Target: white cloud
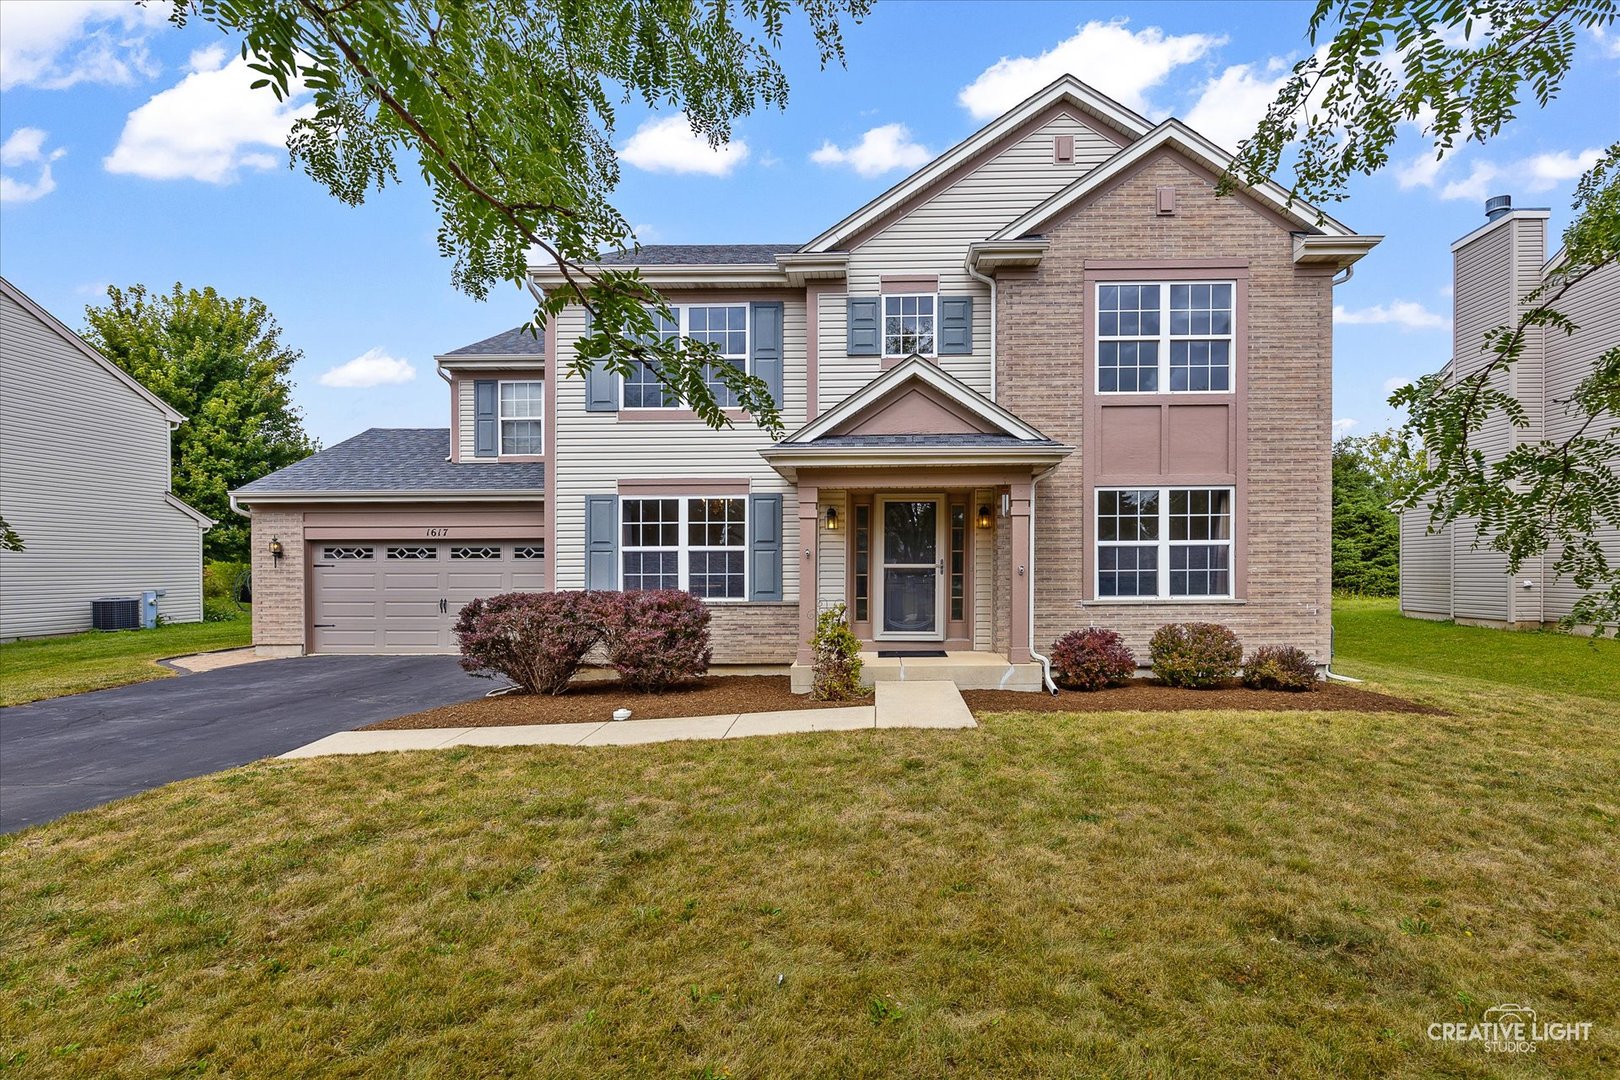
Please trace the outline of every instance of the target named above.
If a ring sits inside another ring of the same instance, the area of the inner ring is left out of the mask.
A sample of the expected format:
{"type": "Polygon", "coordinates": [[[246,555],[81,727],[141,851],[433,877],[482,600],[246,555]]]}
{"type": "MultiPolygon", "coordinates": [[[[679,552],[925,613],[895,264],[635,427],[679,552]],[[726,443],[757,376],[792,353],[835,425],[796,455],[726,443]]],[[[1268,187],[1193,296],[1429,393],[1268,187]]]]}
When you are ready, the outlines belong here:
{"type": "Polygon", "coordinates": [[[1437,194],[1443,200],[1482,201],[1493,193],[1521,191],[1535,193],[1551,190],[1578,178],[1593,166],[1602,153],[1594,147],[1575,152],[1563,151],[1542,153],[1506,162],[1474,161],[1464,177],[1447,179],[1455,156],[1449,156],[1443,161],[1434,160],[1433,151],[1425,151],[1397,171],[1397,182],[1402,190],[1417,188],[1438,189],[1437,194]]]}
{"type": "Polygon", "coordinates": [[[1566,152],[1537,154],[1518,164],[1525,176],[1524,189],[1533,192],[1549,190],[1569,181],[1577,179],[1594,166],[1601,156],[1601,151],[1591,147],[1576,154],[1566,152]]]}
{"type": "Polygon", "coordinates": [[[928,162],[934,156],[926,147],[911,140],[910,132],[903,124],[892,123],[867,130],[859,142],[847,148],[840,148],[828,140],[810,156],[812,161],[825,166],[846,165],[852,168],[862,177],[871,178],[899,168],[914,169],[928,162]]]}
{"type": "Polygon", "coordinates": [[[1348,418],[1342,418],[1333,420],[1332,425],[1333,434],[1336,438],[1346,435],[1353,429],[1359,425],[1360,421],[1356,419],[1348,418]]]}
{"type": "Polygon", "coordinates": [[[0,90],[27,85],[43,89],[64,89],[80,83],[127,85],[156,74],[160,68],[147,47],[149,36],[165,24],[171,6],[158,0],[143,7],[126,0],[95,0],[72,2],[57,0],[8,0],[0,5],[0,90]]]}
{"type": "Polygon", "coordinates": [[[34,201],[52,192],[57,187],[50,166],[67,152],[63,148],[45,149],[46,131],[32,127],[19,127],[0,146],[0,165],[9,170],[32,165],[36,170],[33,179],[24,179],[12,174],[0,173],[0,203],[20,203],[34,201]]]}
{"type": "Polygon", "coordinates": [[[1411,379],[1404,377],[1396,376],[1387,379],[1383,382],[1382,387],[1383,391],[1386,396],[1402,388],[1411,384],[1411,379]]]}
{"type": "Polygon", "coordinates": [[[1479,202],[1486,198],[1489,187],[1499,174],[1498,167],[1488,162],[1475,162],[1466,178],[1449,182],[1442,187],[1439,194],[1442,200],[1467,200],[1479,202]]]}
{"type": "Polygon", "coordinates": [[[619,156],[633,166],[651,172],[696,173],[726,177],[750,155],[746,141],[737,138],[718,147],[711,147],[706,138],[693,132],[688,117],[683,113],[659,119],[650,119],[642,124],[619,151],[619,156]]]}
{"type": "Polygon", "coordinates": [[[159,179],[191,179],[218,184],[234,182],[242,169],[271,169],[286,163],[285,141],[295,120],[313,113],[313,104],[298,104],[304,92],[296,88],[292,101],[278,101],[268,88],[251,89],[251,83],[260,77],[240,55],[227,62],[224,48],[215,46],[194,51],[190,59],[191,73],[176,85],[159,93],[128,115],[117,146],[103,162],[109,172],[159,179]]]}
{"type": "Polygon", "coordinates": [[[1413,158],[1405,165],[1398,168],[1396,172],[1397,181],[1401,190],[1408,190],[1415,187],[1433,187],[1444,164],[1445,160],[1437,157],[1434,151],[1426,150],[1413,158]]]}
{"type": "Polygon", "coordinates": [[[1264,66],[1248,64],[1229,66],[1218,76],[1206,82],[1198,100],[1188,112],[1184,120],[1191,128],[1228,150],[1235,150],[1240,141],[1251,136],[1274,98],[1291,73],[1287,61],[1273,57],[1264,66]]]}
{"type": "Polygon", "coordinates": [[[406,360],[394,357],[378,347],[369,350],[354,359],[320,374],[317,381],[323,386],[339,388],[368,388],[388,384],[403,384],[416,379],[416,368],[406,360]]]}
{"type": "Polygon", "coordinates": [[[1395,325],[1404,330],[1428,330],[1449,328],[1451,322],[1443,316],[1428,310],[1422,304],[1410,301],[1396,300],[1387,305],[1379,304],[1355,310],[1339,305],[1333,306],[1333,322],[1339,325],[1395,325]]]}
{"type": "Polygon", "coordinates": [[[1147,27],[1135,33],[1127,29],[1127,19],[1116,19],[1109,22],[1092,21],[1078,27],[1075,34],[1035,57],[1001,58],[960,91],[958,100],[975,118],[985,120],[999,115],[1062,75],[1071,73],[1137,112],[1151,111],[1145,93],[1160,84],[1173,69],[1194,61],[1226,42],[1227,37],[1203,34],[1166,35],[1159,27],[1147,27]]]}
{"type": "Polygon", "coordinates": [[[1620,59],[1620,33],[1609,31],[1601,27],[1593,27],[1592,32],[1602,54],[1606,57],[1612,59],[1620,59]]]}

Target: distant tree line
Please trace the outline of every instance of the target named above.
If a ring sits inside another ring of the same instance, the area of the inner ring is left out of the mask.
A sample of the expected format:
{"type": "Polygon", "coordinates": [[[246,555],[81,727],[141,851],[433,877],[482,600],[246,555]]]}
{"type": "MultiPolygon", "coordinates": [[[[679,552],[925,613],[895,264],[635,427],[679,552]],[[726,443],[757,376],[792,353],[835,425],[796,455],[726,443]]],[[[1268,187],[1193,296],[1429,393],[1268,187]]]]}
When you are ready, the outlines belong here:
{"type": "Polygon", "coordinates": [[[1390,431],[1359,437],[1345,437],[1334,443],[1332,463],[1332,587],[1337,591],[1372,596],[1395,596],[1399,587],[1399,517],[1391,508],[1405,486],[1411,484],[1420,471],[1417,463],[1403,450],[1400,440],[1390,431]]]}

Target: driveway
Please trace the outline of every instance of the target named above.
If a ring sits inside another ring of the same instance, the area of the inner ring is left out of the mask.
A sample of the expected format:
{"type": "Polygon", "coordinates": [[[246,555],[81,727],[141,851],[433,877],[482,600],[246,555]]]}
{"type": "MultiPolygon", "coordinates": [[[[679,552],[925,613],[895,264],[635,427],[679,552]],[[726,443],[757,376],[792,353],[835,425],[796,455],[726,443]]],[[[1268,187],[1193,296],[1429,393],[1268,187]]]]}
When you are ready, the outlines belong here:
{"type": "Polygon", "coordinates": [[[9,832],[177,780],[202,775],[279,754],[324,736],[424,709],[474,699],[498,684],[463,673],[452,656],[317,656],[255,663],[0,709],[0,832],[9,832]]]}

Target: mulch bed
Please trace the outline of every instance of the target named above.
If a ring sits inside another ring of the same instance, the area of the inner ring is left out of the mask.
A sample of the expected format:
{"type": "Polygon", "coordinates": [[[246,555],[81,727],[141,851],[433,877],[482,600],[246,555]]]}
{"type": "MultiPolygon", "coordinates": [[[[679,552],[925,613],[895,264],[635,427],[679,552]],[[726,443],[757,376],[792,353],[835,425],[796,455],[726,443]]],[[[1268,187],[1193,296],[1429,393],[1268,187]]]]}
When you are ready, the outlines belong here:
{"type": "MultiPolygon", "coordinates": [[[[617,707],[632,709],[632,720],[823,708],[871,704],[872,696],[850,702],[817,702],[790,692],[786,676],[708,676],[687,686],[656,694],[629,693],[610,680],[577,682],[563,696],[506,695],[437,708],[370,725],[366,730],[527,725],[606,721],[617,707]]],[[[1236,683],[1210,690],[1177,689],[1140,679],[1124,687],[1094,692],[1060,691],[1058,695],[1012,691],[972,690],[962,692],[966,703],[976,715],[995,712],[1171,712],[1197,710],[1304,711],[1352,711],[1447,715],[1443,710],[1337,683],[1327,683],[1314,692],[1293,693],[1249,690],[1236,683]]]]}
{"type": "Polygon", "coordinates": [[[963,697],[975,716],[993,712],[1169,712],[1207,710],[1389,712],[1428,715],[1449,715],[1444,710],[1339,683],[1328,682],[1309,692],[1251,690],[1234,681],[1218,688],[1200,690],[1167,687],[1149,680],[1135,680],[1125,686],[1092,692],[1060,690],[1057,695],[995,690],[963,690],[963,697]]]}

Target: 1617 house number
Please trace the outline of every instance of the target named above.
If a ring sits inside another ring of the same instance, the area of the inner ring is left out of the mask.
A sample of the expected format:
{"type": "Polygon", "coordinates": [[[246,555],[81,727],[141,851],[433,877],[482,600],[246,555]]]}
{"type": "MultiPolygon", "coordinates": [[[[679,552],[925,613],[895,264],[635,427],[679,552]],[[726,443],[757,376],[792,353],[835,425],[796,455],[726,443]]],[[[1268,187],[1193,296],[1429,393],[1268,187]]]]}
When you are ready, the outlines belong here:
{"type": "Polygon", "coordinates": [[[450,527],[427,527],[424,534],[426,538],[444,538],[449,536],[450,532],[450,527]]]}

